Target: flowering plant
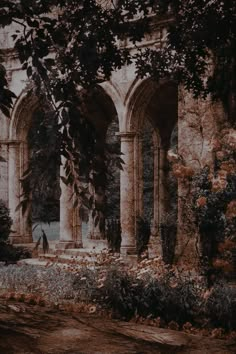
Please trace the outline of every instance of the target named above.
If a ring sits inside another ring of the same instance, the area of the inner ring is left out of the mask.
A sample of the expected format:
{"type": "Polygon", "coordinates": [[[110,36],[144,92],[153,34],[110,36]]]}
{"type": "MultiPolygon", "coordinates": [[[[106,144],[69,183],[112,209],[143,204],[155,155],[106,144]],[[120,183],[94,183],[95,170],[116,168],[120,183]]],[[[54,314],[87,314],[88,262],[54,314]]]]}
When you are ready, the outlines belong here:
{"type": "Polygon", "coordinates": [[[220,263],[213,261],[214,257],[218,254],[219,250],[218,244],[222,244],[227,240],[236,240],[235,234],[236,226],[236,138],[236,130],[230,129],[224,129],[221,138],[213,139],[212,150],[214,161],[213,167],[205,166],[199,173],[194,176],[192,181],[193,203],[193,207],[195,218],[195,222],[198,228],[200,236],[200,242],[203,256],[207,257],[210,263],[220,263]]]}

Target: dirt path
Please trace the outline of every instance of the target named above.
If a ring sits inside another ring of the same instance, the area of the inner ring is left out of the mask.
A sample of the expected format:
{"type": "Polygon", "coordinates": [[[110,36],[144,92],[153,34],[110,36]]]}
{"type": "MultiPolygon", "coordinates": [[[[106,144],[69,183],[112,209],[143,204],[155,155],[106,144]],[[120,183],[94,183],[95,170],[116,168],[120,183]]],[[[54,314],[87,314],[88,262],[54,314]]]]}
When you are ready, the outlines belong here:
{"type": "Polygon", "coordinates": [[[220,354],[229,353],[236,353],[236,345],[235,343],[188,335],[183,333],[123,322],[113,321],[96,317],[77,314],[66,314],[57,310],[36,306],[32,306],[12,301],[8,302],[0,300],[0,354],[50,354],[123,354],[134,353],[138,354],[179,353],[199,353],[203,354],[208,353],[220,354]]]}

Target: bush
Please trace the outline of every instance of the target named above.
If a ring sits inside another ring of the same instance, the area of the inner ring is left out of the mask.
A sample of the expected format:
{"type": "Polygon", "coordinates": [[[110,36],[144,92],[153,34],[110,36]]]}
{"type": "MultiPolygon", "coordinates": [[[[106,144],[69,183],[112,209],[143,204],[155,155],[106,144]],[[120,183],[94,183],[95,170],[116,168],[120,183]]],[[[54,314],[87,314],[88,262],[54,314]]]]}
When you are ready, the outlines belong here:
{"type": "Polygon", "coordinates": [[[193,280],[183,279],[177,283],[169,274],[159,279],[154,279],[150,278],[144,280],[136,279],[124,272],[116,270],[108,272],[104,285],[104,297],[109,308],[111,308],[115,317],[120,317],[127,320],[131,319],[135,314],[144,317],[153,318],[160,317],[168,323],[169,321],[173,320],[181,324],[183,324],[188,321],[194,321],[194,317],[198,311],[200,299],[193,280]]]}
{"type": "Polygon", "coordinates": [[[123,271],[114,269],[108,272],[103,288],[103,296],[101,305],[111,309],[114,317],[129,320],[135,316],[140,316],[144,318],[161,318],[167,324],[172,321],[176,322],[181,326],[188,322],[198,327],[206,324],[210,327],[220,327],[226,330],[236,330],[236,288],[225,285],[217,285],[209,291],[203,283],[197,282],[189,276],[183,277],[176,277],[171,271],[159,279],[148,277],[145,279],[138,279],[123,271]]]}
{"type": "Polygon", "coordinates": [[[193,322],[198,308],[199,301],[200,301],[196,290],[193,281],[189,280],[182,280],[177,283],[175,279],[175,283],[168,275],[159,280],[153,279],[146,285],[143,284],[143,290],[141,295],[140,293],[140,298],[138,310],[138,314],[144,317],[150,317],[155,318],[160,316],[165,322],[175,321],[182,326],[186,322],[193,322]]]}
{"type": "Polygon", "coordinates": [[[104,285],[103,290],[103,298],[107,306],[112,309],[113,315],[115,317],[121,318],[126,320],[130,320],[135,314],[138,304],[141,289],[138,281],[134,281],[133,277],[124,272],[114,269],[108,272],[104,285]]]}
{"type": "Polygon", "coordinates": [[[6,241],[10,235],[12,223],[12,219],[11,219],[9,210],[6,206],[4,202],[1,199],[0,202],[0,241],[6,241]]]}
{"type": "Polygon", "coordinates": [[[209,319],[212,326],[217,327],[222,327],[228,330],[236,330],[236,288],[228,286],[224,284],[221,284],[214,287],[209,297],[206,302],[205,307],[205,314],[209,319]]]}
{"type": "Polygon", "coordinates": [[[77,294],[77,300],[85,302],[91,302],[97,299],[99,299],[100,293],[98,289],[97,278],[97,272],[94,270],[89,269],[85,267],[82,267],[76,274],[72,284],[73,292],[74,290],[77,294]]]}
{"type": "Polygon", "coordinates": [[[11,262],[16,262],[21,259],[30,258],[31,258],[31,254],[29,250],[23,247],[16,247],[6,242],[2,242],[4,241],[0,242],[0,261],[11,262]]]}

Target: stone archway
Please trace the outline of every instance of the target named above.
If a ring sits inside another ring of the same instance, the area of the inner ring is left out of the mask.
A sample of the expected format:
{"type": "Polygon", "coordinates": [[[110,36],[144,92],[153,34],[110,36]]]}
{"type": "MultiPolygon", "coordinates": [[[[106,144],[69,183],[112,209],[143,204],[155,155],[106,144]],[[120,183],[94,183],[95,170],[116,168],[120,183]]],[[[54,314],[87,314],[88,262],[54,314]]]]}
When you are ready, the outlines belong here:
{"type": "Polygon", "coordinates": [[[142,158],[143,154],[142,133],[144,124],[147,120],[153,131],[152,135],[153,155],[153,208],[152,233],[156,237],[159,233],[159,225],[164,216],[169,212],[169,198],[167,178],[168,164],[167,153],[170,147],[171,136],[178,119],[178,90],[175,83],[164,81],[158,84],[151,79],[147,79],[138,84],[134,85],[134,90],[131,90],[131,97],[127,98],[127,107],[126,132],[121,134],[121,145],[126,157],[126,168],[121,177],[121,208],[127,211],[121,215],[122,233],[122,246],[125,252],[130,252],[135,249],[136,221],[137,217],[144,215],[143,190],[143,162],[142,158]],[[128,214],[127,209],[131,211],[128,214]]]}
{"type": "MultiPolygon", "coordinates": [[[[11,123],[9,131],[8,154],[8,175],[9,205],[13,221],[13,228],[14,232],[11,237],[13,243],[25,243],[32,242],[32,228],[28,220],[27,214],[23,214],[21,210],[17,208],[21,200],[21,192],[20,179],[23,173],[27,168],[29,160],[29,150],[27,138],[33,114],[39,106],[37,98],[24,91],[15,104],[12,114],[11,123]]],[[[102,87],[98,86],[86,93],[83,103],[87,110],[87,116],[93,123],[100,136],[100,143],[105,144],[108,128],[112,121],[117,120],[116,128],[119,132],[119,122],[115,106],[111,98],[102,87]]],[[[57,248],[61,249],[79,247],[83,246],[82,231],[82,223],[77,209],[73,208],[73,200],[71,199],[72,191],[70,187],[60,183],[61,192],[60,203],[60,234],[59,241],[57,248]]],[[[90,228],[89,232],[93,239],[96,232],[98,234],[95,238],[102,239],[102,237],[94,226],[93,217],[90,221],[90,228]]],[[[63,177],[64,169],[62,165],[60,173],[63,177]]],[[[28,216],[31,212],[29,205],[28,216]]]]}
{"type": "Polygon", "coordinates": [[[12,242],[17,243],[25,243],[32,242],[32,228],[29,219],[30,209],[30,205],[28,206],[28,210],[23,214],[22,210],[18,207],[22,199],[21,195],[22,193],[20,183],[20,179],[28,165],[29,151],[28,152],[27,136],[30,124],[32,114],[38,105],[38,100],[27,92],[23,92],[15,104],[13,109],[9,131],[8,156],[8,195],[9,207],[13,223],[11,238],[12,242]]]}
{"type": "MultiPolygon", "coordinates": [[[[38,98],[29,92],[24,91],[19,97],[14,106],[12,113],[9,131],[8,154],[8,200],[10,211],[13,221],[13,231],[11,235],[11,239],[13,243],[29,243],[33,242],[32,227],[32,201],[34,201],[34,193],[32,193],[31,202],[27,202],[27,209],[23,212],[23,208],[18,207],[24,198],[22,191],[20,180],[29,166],[30,156],[33,151],[30,142],[30,134],[32,134],[31,128],[37,112],[41,111],[42,107],[47,107],[46,102],[39,101],[38,98]]],[[[58,229],[58,239],[59,237],[59,227],[58,229]]]]}
{"type": "MultiPolygon", "coordinates": [[[[101,152],[101,155],[108,148],[111,148],[117,138],[115,133],[119,132],[119,123],[117,111],[113,101],[104,88],[100,86],[97,86],[89,90],[82,90],[80,93],[82,97],[85,116],[92,124],[96,132],[97,146],[98,153],[101,152]]],[[[106,199],[110,197],[114,203],[119,204],[119,171],[113,171],[115,170],[109,172],[115,173],[116,182],[113,186],[107,181],[104,186],[100,186],[99,190],[95,187],[89,184],[90,192],[94,195],[94,199],[99,207],[100,212],[100,217],[104,218],[104,226],[107,218],[119,215],[119,205],[115,205],[115,213],[107,213],[107,204],[109,207],[109,200],[106,199]],[[112,188],[114,188],[112,195],[112,188]],[[113,198],[115,194],[117,197],[113,198]]],[[[86,247],[107,247],[107,241],[105,235],[105,229],[101,228],[99,224],[95,220],[93,212],[88,212],[88,220],[87,227],[83,227],[83,245],[86,247]]]]}

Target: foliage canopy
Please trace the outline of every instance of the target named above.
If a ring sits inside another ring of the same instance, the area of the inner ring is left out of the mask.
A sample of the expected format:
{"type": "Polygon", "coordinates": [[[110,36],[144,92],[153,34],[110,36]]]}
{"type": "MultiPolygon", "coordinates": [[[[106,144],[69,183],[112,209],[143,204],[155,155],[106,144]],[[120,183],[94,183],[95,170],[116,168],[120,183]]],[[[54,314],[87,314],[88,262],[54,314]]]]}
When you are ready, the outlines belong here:
{"type": "MultiPolygon", "coordinates": [[[[88,0],[2,0],[0,6],[0,27],[16,25],[17,29],[13,37],[20,61],[29,78],[34,84],[32,89],[42,100],[47,101],[54,113],[53,128],[55,132],[56,142],[52,144],[50,156],[60,155],[66,159],[65,167],[66,177],[63,182],[72,185],[75,194],[81,198],[88,207],[94,205],[94,201],[88,198],[87,192],[78,181],[82,171],[88,181],[92,183],[96,189],[107,180],[106,172],[111,153],[105,149],[99,149],[99,137],[93,125],[87,118],[82,102],[84,94],[88,95],[91,89],[101,82],[109,79],[112,72],[133,61],[136,63],[137,74],[141,77],[152,76],[157,80],[166,77],[181,83],[197,97],[211,94],[213,99],[222,99],[232,121],[235,115],[236,77],[235,47],[236,41],[236,1],[206,0],[122,0],[118,1],[88,0]],[[161,44],[158,48],[143,48],[138,45],[146,33],[151,30],[150,24],[161,19],[167,29],[166,37],[162,39],[161,44]],[[124,46],[127,39],[134,44],[136,51],[130,51],[124,46]],[[82,87],[83,95],[78,93],[82,87]]],[[[15,96],[7,88],[5,68],[0,66],[0,109],[8,116],[15,96]]],[[[30,174],[32,180],[35,160],[26,172],[26,177],[30,174]]],[[[121,166],[121,158],[116,155],[117,164],[121,166]]],[[[41,124],[47,124],[47,119],[42,119],[41,124]]],[[[46,166],[50,164],[49,158],[46,166]]]]}

